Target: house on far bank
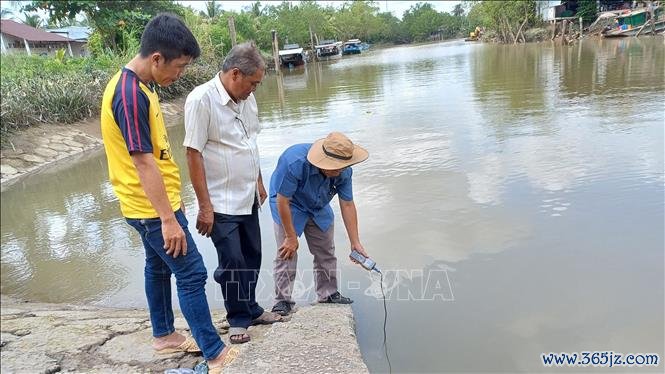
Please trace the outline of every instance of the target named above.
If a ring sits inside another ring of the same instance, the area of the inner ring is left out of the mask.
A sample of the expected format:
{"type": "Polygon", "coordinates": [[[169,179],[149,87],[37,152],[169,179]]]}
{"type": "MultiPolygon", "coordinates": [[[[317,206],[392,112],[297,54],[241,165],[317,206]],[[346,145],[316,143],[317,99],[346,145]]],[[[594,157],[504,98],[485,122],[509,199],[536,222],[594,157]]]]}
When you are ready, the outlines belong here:
{"type": "Polygon", "coordinates": [[[39,29],[7,19],[0,20],[0,41],[2,54],[54,55],[57,50],[64,49],[72,57],[77,56],[81,56],[85,43],[76,41],[67,37],[39,29]]]}
{"type": "MultiPolygon", "coordinates": [[[[537,1],[537,14],[541,17],[543,21],[552,21],[566,19],[572,19],[576,18],[579,2],[578,0],[544,0],[542,1],[537,1]]],[[[646,7],[649,1],[647,0],[596,0],[596,7],[598,12],[612,11],[643,7],[646,7]]]]}
{"type": "MultiPolygon", "coordinates": [[[[47,32],[57,34],[73,40],[77,46],[80,42],[80,52],[78,56],[88,56],[90,54],[86,47],[88,39],[92,32],[92,28],[84,26],[70,26],[58,28],[46,29],[47,32]]],[[[74,52],[74,55],[77,56],[77,52],[74,52]]]]}

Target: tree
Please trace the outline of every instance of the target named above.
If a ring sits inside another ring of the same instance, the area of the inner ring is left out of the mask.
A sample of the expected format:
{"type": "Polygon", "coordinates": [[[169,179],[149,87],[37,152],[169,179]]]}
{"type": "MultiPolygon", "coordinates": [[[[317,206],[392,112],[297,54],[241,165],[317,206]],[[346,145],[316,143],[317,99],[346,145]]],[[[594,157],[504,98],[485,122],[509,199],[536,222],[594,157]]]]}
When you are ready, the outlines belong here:
{"type": "Polygon", "coordinates": [[[213,19],[219,16],[222,12],[222,5],[218,3],[214,0],[210,1],[205,1],[206,12],[204,13],[208,18],[213,19]]]}
{"type": "Polygon", "coordinates": [[[458,3],[454,8],[452,14],[457,17],[463,16],[464,14],[464,8],[462,4],[460,3],[458,3]]]}
{"type": "Polygon", "coordinates": [[[14,13],[12,10],[4,8],[3,8],[1,9],[0,10],[0,18],[3,19],[10,19],[14,18],[14,13]]]}
{"type": "Polygon", "coordinates": [[[443,16],[433,8],[431,4],[427,3],[417,3],[404,13],[403,20],[403,26],[416,41],[424,41],[431,35],[439,31],[439,29],[443,24],[443,16]]]}
{"type": "Polygon", "coordinates": [[[579,0],[578,3],[577,15],[583,18],[583,20],[587,22],[591,22],[596,19],[598,9],[597,8],[597,4],[596,0],[579,0]]]}
{"type": "Polygon", "coordinates": [[[35,28],[41,28],[43,24],[43,21],[39,15],[29,15],[28,13],[24,13],[24,18],[22,22],[22,23],[35,28]]]}
{"type": "Polygon", "coordinates": [[[469,27],[483,26],[488,29],[495,31],[499,40],[505,43],[512,43],[519,39],[519,30],[526,26],[532,25],[536,23],[538,19],[536,12],[536,0],[513,0],[511,1],[480,1],[474,2],[467,16],[469,27]]]}
{"type": "Polygon", "coordinates": [[[50,17],[56,22],[67,19],[73,19],[80,13],[85,13],[99,36],[103,45],[107,48],[124,51],[128,48],[130,39],[138,39],[146,25],[152,17],[162,12],[169,12],[182,15],[184,8],[170,0],[139,0],[135,1],[125,0],[101,0],[97,1],[85,0],[51,0],[47,1],[39,0],[33,0],[32,3],[23,7],[24,11],[31,12],[41,9],[49,12],[50,17]]]}

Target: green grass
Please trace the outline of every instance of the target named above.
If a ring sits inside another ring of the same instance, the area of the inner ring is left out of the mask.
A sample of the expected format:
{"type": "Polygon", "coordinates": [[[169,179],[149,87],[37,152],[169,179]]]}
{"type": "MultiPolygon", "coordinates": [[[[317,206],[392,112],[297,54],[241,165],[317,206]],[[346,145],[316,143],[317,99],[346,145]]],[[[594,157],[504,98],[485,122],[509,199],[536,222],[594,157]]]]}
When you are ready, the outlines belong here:
{"type": "MultiPolygon", "coordinates": [[[[2,97],[0,105],[0,140],[4,149],[11,134],[24,128],[40,124],[70,124],[98,114],[104,89],[110,77],[128,61],[132,56],[117,56],[108,54],[95,58],[90,57],[73,59],[58,60],[52,57],[22,56],[4,56],[0,61],[0,90],[2,97]]],[[[216,64],[199,61],[188,69],[181,79],[165,89],[160,89],[160,97],[166,100],[186,95],[196,86],[209,80],[219,70],[216,64]]]]}

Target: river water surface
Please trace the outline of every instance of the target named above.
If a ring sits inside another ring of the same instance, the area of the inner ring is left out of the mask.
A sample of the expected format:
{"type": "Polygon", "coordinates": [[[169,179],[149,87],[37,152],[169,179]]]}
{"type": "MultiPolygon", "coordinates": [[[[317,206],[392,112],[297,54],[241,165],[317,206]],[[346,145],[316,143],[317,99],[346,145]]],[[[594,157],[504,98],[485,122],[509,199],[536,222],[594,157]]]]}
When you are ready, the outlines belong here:
{"type": "MultiPolygon", "coordinates": [[[[264,178],[268,181],[280,152],[293,143],[310,142],[334,130],[342,131],[370,151],[369,161],[354,167],[354,197],[358,208],[362,243],[384,272],[388,314],[387,329],[388,348],[394,372],[526,372],[543,371],[540,353],[594,351],[658,353],[664,360],[664,200],[665,44],[662,37],[590,40],[568,47],[548,43],[508,46],[456,42],[382,49],[267,77],[256,93],[263,127],[259,140],[264,178]]],[[[105,156],[101,150],[73,164],[50,168],[1,192],[2,293],[39,301],[81,303],[126,307],[144,307],[142,246],[138,237],[120,216],[119,206],[107,180],[105,156]]],[[[383,351],[383,304],[377,278],[347,261],[348,246],[342,222],[338,217],[336,230],[341,292],[353,298],[358,338],[365,361],[373,372],[388,371],[383,351]]],[[[272,306],[272,262],[276,249],[268,206],[261,213],[264,258],[258,295],[263,306],[272,306]]],[[[180,166],[191,231],[195,232],[196,199],[188,179],[182,143],[184,128],[179,124],[169,129],[175,157],[180,166]]],[[[212,308],[224,308],[221,293],[212,279],[216,258],[211,241],[194,234],[210,274],[207,290],[212,308]]],[[[300,276],[296,291],[300,304],[313,302],[311,257],[301,239],[300,276]]],[[[639,369],[663,372],[661,367],[639,369]]]]}

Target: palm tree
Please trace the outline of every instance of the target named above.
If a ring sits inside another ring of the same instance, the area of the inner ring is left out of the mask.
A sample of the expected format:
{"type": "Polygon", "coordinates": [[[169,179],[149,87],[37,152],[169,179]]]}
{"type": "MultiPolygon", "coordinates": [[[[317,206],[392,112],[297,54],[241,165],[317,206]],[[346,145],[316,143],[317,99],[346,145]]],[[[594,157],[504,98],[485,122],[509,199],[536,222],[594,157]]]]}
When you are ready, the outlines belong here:
{"type": "Polygon", "coordinates": [[[218,17],[221,13],[222,12],[222,8],[221,4],[219,4],[214,0],[210,1],[206,1],[205,4],[206,8],[206,12],[205,15],[209,18],[214,18],[218,17]]]}
{"type": "Polygon", "coordinates": [[[4,8],[3,8],[1,9],[0,10],[0,18],[3,19],[9,19],[14,18],[14,13],[12,10],[4,8]]]}
{"type": "Polygon", "coordinates": [[[30,14],[24,12],[24,18],[23,23],[29,26],[36,28],[41,28],[43,21],[40,16],[36,14],[34,15],[28,15],[30,14]]]}
{"type": "Polygon", "coordinates": [[[464,10],[462,5],[461,3],[457,3],[452,12],[454,16],[461,16],[464,14],[464,10]]]}
{"type": "Polygon", "coordinates": [[[251,13],[256,17],[260,17],[262,13],[262,11],[260,1],[255,1],[251,6],[251,13]]]}

